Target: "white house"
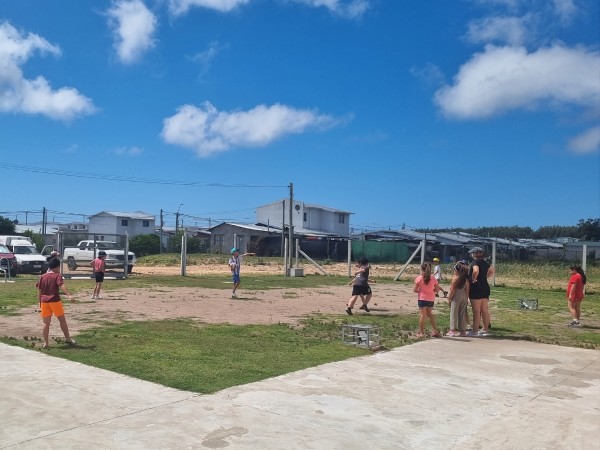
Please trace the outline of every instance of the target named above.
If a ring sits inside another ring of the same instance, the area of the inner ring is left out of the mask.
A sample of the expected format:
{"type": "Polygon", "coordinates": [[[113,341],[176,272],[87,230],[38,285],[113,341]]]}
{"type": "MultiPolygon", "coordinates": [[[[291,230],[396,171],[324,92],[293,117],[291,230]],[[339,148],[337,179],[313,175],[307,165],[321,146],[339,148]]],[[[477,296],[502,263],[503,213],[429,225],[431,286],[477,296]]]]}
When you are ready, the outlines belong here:
{"type": "MultiPolygon", "coordinates": [[[[292,211],[292,224],[296,232],[303,233],[307,233],[312,231],[331,234],[335,236],[344,237],[350,237],[350,212],[319,205],[294,200],[292,211]]],[[[262,206],[256,208],[256,223],[267,226],[282,227],[282,221],[284,227],[289,226],[289,199],[281,199],[283,200],[262,206]]]]}
{"type": "Polygon", "coordinates": [[[140,211],[131,213],[127,212],[117,212],[103,211],[89,217],[89,234],[102,236],[121,235],[128,234],[130,238],[137,235],[148,234],[154,234],[155,226],[155,216],[140,211]]]}

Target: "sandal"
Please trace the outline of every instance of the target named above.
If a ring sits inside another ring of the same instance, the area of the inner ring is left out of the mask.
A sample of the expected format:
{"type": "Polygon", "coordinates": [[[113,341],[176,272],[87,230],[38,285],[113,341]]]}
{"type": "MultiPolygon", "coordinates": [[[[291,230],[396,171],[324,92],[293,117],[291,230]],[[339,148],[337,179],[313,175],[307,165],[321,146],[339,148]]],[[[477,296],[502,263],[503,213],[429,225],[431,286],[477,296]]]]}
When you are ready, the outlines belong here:
{"type": "Polygon", "coordinates": [[[48,344],[44,344],[40,347],[43,349],[48,349],[49,347],[49,345],[48,344]]]}
{"type": "Polygon", "coordinates": [[[426,337],[424,335],[424,334],[419,332],[419,333],[416,334],[416,338],[419,339],[426,337]]]}
{"type": "Polygon", "coordinates": [[[436,331],[433,335],[432,333],[432,337],[436,338],[440,338],[442,337],[439,331],[437,333],[436,331]]]}
{"type": "Polygon", "coordinates": [[[68,341],[65,342],[70,346],[75,346],[76,344],[76,342],[72,339],[68,341]]]}

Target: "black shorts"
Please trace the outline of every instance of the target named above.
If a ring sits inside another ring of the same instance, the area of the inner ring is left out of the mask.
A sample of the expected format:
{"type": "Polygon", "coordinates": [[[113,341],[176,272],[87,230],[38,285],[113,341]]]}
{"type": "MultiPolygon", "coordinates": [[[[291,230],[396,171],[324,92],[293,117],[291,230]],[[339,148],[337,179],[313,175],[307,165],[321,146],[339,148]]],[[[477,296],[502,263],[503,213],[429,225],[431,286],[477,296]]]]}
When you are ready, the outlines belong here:
{"type": "Polygon", "coordinates": [[[418,306],[419,308],[423,308],[427,307],[432,308],[435,306],[435,302],[434,301],[418,300],[418,306]]]}
{"type": "Polygon", "coordinates": [[[353,285],[352,294],[352,296],[359,295],[367,295],[372,293],[371,289],[369,285],[353,285]]]}
{"type": "Polygon", "coordinates": [[[470,300],[477,300],[486,298],[489,299],[491,291],[488,283],[472,283],[470,287],[469,296],[470,300]]]}
{"type": "Polygon", "coordinates": [[[100,283],[104,281],[104,272],[96,272],[95,275],[95,279],[97,283],[100,283]]]}

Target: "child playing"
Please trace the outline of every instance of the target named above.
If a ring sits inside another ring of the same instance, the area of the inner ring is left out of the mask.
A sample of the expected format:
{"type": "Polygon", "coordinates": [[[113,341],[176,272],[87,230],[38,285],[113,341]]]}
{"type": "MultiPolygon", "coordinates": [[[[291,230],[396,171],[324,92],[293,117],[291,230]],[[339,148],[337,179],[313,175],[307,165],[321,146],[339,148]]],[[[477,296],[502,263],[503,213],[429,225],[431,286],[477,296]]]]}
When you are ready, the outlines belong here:
{"type": "Polygon", "coordinates": [[[91,298],[94,299],[102,299],[102,296],[100,295],[105,273],[105,260],[107,255],[105,251],[98,251],[98,257],[92,261],[91,261],[90,265],[93,267],[96,283],[93,294],[91,298]]]}
{"type": "Polygon", "coordinates": [[[42,275],[36,285],[38,289],[38,298],[43,324],[43,329],[42,331],[44,343],[42,348],[47,349],[49,346],[49,332],[52,315],[54,314],[57,318],[68,345],[75,345],[75,341],[70,336],[59,291],[62,290],[73,303],[73,298],[64,284],[63,279],[59,271],[60,261],[53,257],[49,262],[49,267],[50,271],[42,275]]]}
{"type": "Polygon", "coordinates": [[[240,257],[247,256],[254,256],[256,253],[245,253],[242,255],[240,255],[240,250],[235,247],[231,249],[231,256],[228,262],[228,265],[231,271],[233,286],[231,297],[232,299],[236,299],[237,297],[236,291],[239,286],[241,281],[240,277],[241,261],[240,257]]]}
{"type": "MultiPolygon", "coordinates": [[[[433,275],[437,281],[439,285],[443,278],[443,276],[439,258],[436,257],[433,259],[434,265],[435,263],[433,275]]],[[[447,297],[448,292],[443,289],[440,284],[440,290],[443,292],[444,298],[447,297]]],[[[438,297],[439,296],[436,291],[436,297],[438,297]]]]}
{"type": "Polygon", "coordinates": [[[573,327],[581,327],[580,317],[581,311],[581,303],[584,298],[584,288],[587,278],[581,266],[573,265],[569,267],[570,276],[566,292],[568,303],[568,308],[573,320],[572,320],[568,326],[573,327]]]}
{"type": "Polygon", "coordinates": [[[469,291],[468,274],[468,266],[459,262],[454,267],[454,274],[451,282],[450,291],[448,296],[448,300],[450,307],[450,329],[447,335],[451,337],[459,335],[466,336],[467,320],[468,295],[469,291]]]}
{"type": "Polygon", "coordinates": [[[419,321],[419,331],[417,334],[417,338],[423,338],[425,334],[425,321],[428,317],[433,330],[432,337],[442,337],[438,329],[437,330],[435,319],[432,312],[435,302],[435,295],[440,289],[439,285],[436,279],[432,277],[431,270],[432,268],[430,262],[426,262],[421,265],[421,275],[415,277],[414,292],[418,293],[419,321]]]}
{"type": "Polygon", "coordinates": [[[369,312],[368,303],[373,295],[369,283],[369,278],[370,266],[368,262],[368,259],[363,257],[356,264],[357,271],[355,273],[355,278],[349,283],[353,286],[351,298],[349,299],[346,310],[348,315],[352,315],[352,309],[358,297],[361,297],[362,304],[359,309],[369,312]]]}

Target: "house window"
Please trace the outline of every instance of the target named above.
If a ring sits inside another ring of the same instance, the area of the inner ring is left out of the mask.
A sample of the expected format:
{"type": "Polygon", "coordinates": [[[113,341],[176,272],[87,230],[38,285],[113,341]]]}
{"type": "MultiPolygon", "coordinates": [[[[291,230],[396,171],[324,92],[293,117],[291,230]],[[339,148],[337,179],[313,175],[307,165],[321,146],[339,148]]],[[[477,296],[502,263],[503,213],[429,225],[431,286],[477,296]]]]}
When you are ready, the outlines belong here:
{"type": "Polygon", "coordinates": [[[128,226],[128,220],[126,219],[122,219],[121,222],[121,226],[126,227],[128,226]]]}
{"type": "Polygon", "coordinates": [[[307,222],[307,214],[305,211],[303,214],[303,221],[306,222],[307,222]]]}
{"type": "Polygon", "coordinates": [[[149,227],[149,220],[143,220],[143,227],[149,227]]]}
{"type": "Polygon", "coordinates": [[[343,214],[338,214],[338,223],[343,224],[345,223],[345,215],[343,214]]]}
{"type": "Polygon", "coordinates": [[[222,234],[217,234],[213,235],[213,245],[218,246],[222,246],[224,243],[224,235],[222,234]]]}

